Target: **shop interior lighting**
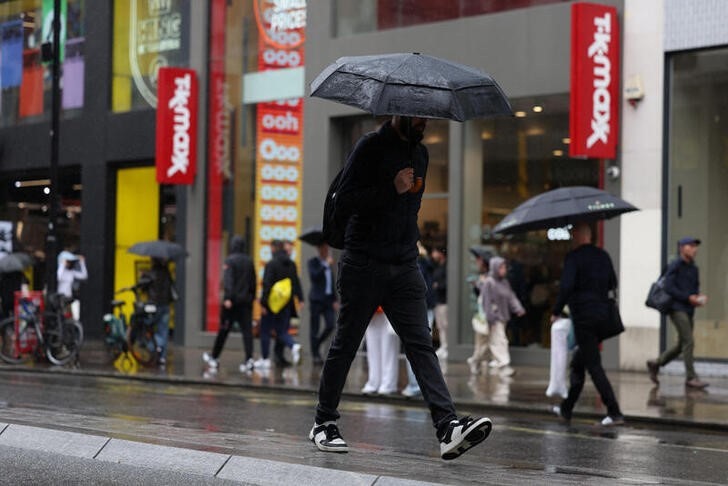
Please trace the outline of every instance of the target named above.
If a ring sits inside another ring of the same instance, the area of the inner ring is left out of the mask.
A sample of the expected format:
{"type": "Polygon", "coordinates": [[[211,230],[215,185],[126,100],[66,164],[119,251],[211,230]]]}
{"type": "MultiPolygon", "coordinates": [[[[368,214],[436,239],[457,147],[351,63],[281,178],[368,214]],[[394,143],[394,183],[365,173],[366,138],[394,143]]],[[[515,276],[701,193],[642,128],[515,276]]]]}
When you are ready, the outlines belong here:
{"type": "Polygon", "coordinates": [[[515,117],[521,118],[526,117],[526,112],[524,111],[517,111],[514,113],[515,117]]]}
{"type": "Polygon", "coordinates": [[[44,186],[43,193],[47,195],[50,194],[50,188],[46,186],[45,188],[44,186]]]}
{"type": "Polygon", "coordinates": [[[557,149],[555,150],[553,150],[552,154],[557,157],[559,157],[563,156],[564,153],[563,150],[557,149]]]}
{"type": "Polygon", "coordinates": [[[532,127],[528,129],[525,132],[527,136],[540,136],[545,134],[545,130],[541,127],[532,127]]]}
{"type": "Polygon", "coordinates": [[[50,185],[50,179],[37,179],[35,180],[15,181],[14,186],[17,188],[29,187],[46,186],[50,185]]]}
{"type": "Polygon", "coordinates": [[[562,143],[567,145],[571,143],[571,139],[567,137],[562,139],[562,143]]]}
{"type": "Polygon", "coordinates": [[[485,131],[481,132],[481,139],[484,140],[491,140],[493,137],[493,133],[489,131],[485,131]]]}
{"type": "Polygon", "coordinates": [[[541,113],[543,111],[543,107],[539,105],[534,105],[532,109],[535,113],[541,113]]]}

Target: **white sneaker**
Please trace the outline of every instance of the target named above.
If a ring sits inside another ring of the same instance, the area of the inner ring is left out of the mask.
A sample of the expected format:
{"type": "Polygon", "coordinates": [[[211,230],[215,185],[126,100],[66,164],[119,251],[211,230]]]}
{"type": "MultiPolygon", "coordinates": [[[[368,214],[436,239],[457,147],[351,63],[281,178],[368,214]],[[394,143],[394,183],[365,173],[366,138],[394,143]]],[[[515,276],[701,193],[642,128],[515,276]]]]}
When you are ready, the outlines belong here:
{"type": "Polygon", "coordinates": [[[456,458],[471,448],[485,440],[489,435],[492,429],[492,423],[490,419],[485,417],[474,419],[466,416],[459,420],[454,420],[450,422],[447,429],[444,434],[440,439],[441,453],[441,458],[445,460],[451,460],[456,458]]]}
{"type": "Polygon", "coordinates": [[[240,372],[244,373],[248,373],[252,372],[255,366],[254,361],[251,357],[250,359],[249,359],[245,362],[240,364],[239,368],[240,372]]]}
{"type": "Polygon", "coordinates": [[[414,386],[409,385],[403,389],[401,393],[404,396],[408,398],[412,398],[418,396],[422,394],[420,389],[418,388],[420,387],[414,386]]]}
{"type": "Polygon", "coordinates": [[[467,359],[468,366],[469,364],[470,373],[475,375],[479,374],[480,370],[480,363],[476,361],[473,357],[471,357],[467,359]]]}
{"type": "Polygon", "coordinates": [[[218,360],[214,359],[209,353],[205,352],[202,356],[203,361],[207,364],[209,368],[213,369],[217,369],[219,364],[218,360]]]}
{"type": "Polygon", "coordinates": [[[448,352],[446,348],[441,347],[437,349],[435,353],[439,360],[446,360],[448,357],[448,352]]]}
{"type": "Polygon", "coordinates": [[[332,421],[328,421],[323,424],[314,424],[309,434],[309,439],[317,446],[319,450],[327,452],[336,452],[340,453],[344,452],[348,452],[348,446],[339,432],[336,422],[332,421]]]}
{"type": "Polygon", "coordinates": [[[268,369],[270,369],[271,365],[271,363],[270,359],[259,359],[254,362],[254,368],[263,370],[268,369]]]}
{"type": "Polygon", "coordinates": [[[301,345],[297,343],[292,346],[291,350],[292,360],[292,364],[295,365],[299,364],[301,357],[301,345]]]}

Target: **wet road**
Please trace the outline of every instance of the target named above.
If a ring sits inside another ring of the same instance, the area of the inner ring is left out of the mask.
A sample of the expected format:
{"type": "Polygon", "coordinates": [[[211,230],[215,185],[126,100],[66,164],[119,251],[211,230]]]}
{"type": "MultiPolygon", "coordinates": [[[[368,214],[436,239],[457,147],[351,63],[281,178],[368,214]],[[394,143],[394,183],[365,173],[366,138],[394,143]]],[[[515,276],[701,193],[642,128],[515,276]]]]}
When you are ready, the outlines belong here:
{"type": "MultiPolygon", "coordinates": [[[[349,454],[334,455],[319,452],[305,439],[311,425],[315,398],[311,393],[256,390],[225,386],[177,385],[116,379],[3,371],[0,375],[0,422],[25,424],[162,444],[352,471],[451,484],[687,484],[728,484],[728,442],[726,434],[706,430],[639,426],[605,430],[586,421],[564,426],[550,417],[531,414],[490,415],[495,425],[490,439],[454,462],[441,462],[428,411],[419,402],[395,403],[346,399],[341,405],[340,429],[352,448],[349,454]]],[[[476,410],[460,410],[459,413],[483,413],[476,410]]]]}

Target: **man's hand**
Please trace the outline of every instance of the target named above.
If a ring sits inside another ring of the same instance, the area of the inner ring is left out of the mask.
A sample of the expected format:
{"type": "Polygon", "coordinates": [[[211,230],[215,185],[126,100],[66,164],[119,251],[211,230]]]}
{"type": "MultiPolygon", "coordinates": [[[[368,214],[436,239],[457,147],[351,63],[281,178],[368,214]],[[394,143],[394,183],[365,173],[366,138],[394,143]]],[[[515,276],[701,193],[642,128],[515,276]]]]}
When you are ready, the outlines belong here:
{"type": "Polygon", "coordinates": [[[330,266],[332,266],[334,263],[333,257],[329,256],[326,259],[326,263],[330,266]]]}
{"type": "Polygon", "coordinates": [[[334,301],[333,303],[333,307],[334,311],[338,313],[340,309],[340,302],[338,301],[334,301]]]}
{"type": "Polygon", "coordinates": [[[229,299],[225,299],[223,303],[223,305],[226,309],[230,309],[232,306],[232,301],[229,299]]]}
{"type": "Polygon", "coordinates": [[[560,318],[559,316],[555,315],[551,315],[550,320],[551,323],[553,323],[560,318]]]}
{"type": "Polygon", "coordinates": [[[694,294],[689,296],[689,302],[692,306],[697,307],[702,306],[706,304],[708,300],[707,296],[703,294],[694,294]]]}
{"type": "Polygon", "coordinates": [[[394,184],[398,194],[402,194],[408,191],[414,184],[414,169],[410,167],[400,170],[396,175],[394,180],[394,184]]]}

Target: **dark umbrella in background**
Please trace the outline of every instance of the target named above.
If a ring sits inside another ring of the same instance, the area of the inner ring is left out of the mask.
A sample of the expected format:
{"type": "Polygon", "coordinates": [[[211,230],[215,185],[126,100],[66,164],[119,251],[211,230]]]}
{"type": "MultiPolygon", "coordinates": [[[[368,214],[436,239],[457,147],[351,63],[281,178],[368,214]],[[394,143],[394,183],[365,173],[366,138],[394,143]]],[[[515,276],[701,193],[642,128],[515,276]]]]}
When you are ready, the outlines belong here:
{"type": "Polygon", "coordinates": [[[180,245],[176,243],[163,240],[155,240],[153,241],[140,242],[131,246],[127,251],[129,253],[156,258],[171,260],[178,259],[187,256],[187,251],[180,245]]]}
{"type": "MultiPolygon", "coordinates": [[[[491,76],[475,68],[439,58],[418,53],[396,53],[364,56],[341,57],[321,72],[311,84],[311,96],[327,99],[362,109],[375,116],[386,115],[397,115],[413,117],[447,119],[462,121],[471,119],[513,114],[509,101],[500,87],[491,76]]],[[[409,192],[418,192],[423,182],[422,176],[418,175],[416,184],[409,192]]]]}
{"type": "Polygon", "coordinates": [[[494,233],[507,234],[512,234],[535,230],[539,230],[566,226],[570,224],[608,219],[627,212],[638,210],[638,208],[623,200],[604,191],[591,187],[579,186],[561,188],[546,192],[529,199],[517,207],[500,222],[494,229],[494,233]]]}
{"type": "Polygon", "coordinates": [[[481,258],[487,263],[494,256],[493,252],[482,247],[477,246],[473,246],[469,248],[470,253],[477,258],[481,258]]]}
{"type": "Polygon", "coordinates": [[[18,252],[7,254],[0,258],[0,273],[22,272],[33,264],[33,258],[26,253],[18,252]]]}
{"type": "Polygon", "coordinates": [[[305,230],[298,238],[300,240],[311,245],[315,246],[319,246],[324,243],[322,228],[319,226],[312,226],[305,230]]]}

